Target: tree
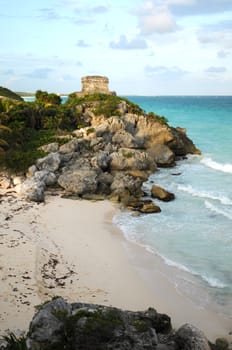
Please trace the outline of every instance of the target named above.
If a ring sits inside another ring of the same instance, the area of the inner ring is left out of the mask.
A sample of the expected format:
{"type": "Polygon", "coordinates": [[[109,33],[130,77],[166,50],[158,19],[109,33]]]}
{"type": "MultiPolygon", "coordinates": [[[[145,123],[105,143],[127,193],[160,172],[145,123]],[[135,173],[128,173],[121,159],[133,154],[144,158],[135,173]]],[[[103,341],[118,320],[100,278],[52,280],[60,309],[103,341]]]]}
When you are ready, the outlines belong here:
{"type": "Polygon", "coordinates": [[[60,96],[54,93],[49,93],[45,91],[37,90],[35,96],[37,101],[40,102],[47,104],[59,105],[61,104],[61,100],[60,96]]]}
{"type": "Polygon", "coordinates": [[[8,143],[5,138],[4,135],[7,132],[11,132],[11,129],[6,126],[0,124],[0,134],[3,134],[3,136],[4,137],[0,137],[0,153],[5,153],[5,149],[8,145],[8,143]]]}

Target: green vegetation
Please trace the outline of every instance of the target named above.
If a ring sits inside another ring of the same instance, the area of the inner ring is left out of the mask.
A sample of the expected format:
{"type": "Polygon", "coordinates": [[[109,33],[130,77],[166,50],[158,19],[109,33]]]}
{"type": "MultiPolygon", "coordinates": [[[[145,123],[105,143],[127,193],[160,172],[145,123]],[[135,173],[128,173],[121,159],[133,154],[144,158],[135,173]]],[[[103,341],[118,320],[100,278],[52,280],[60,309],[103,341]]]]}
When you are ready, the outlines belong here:
{"type": "Polygon", "coordinates": [[[69,95],[68,101],[66,103],[70,106],[75,106],[77,109],[79,105],[80,110],[83,110],[83,108],[93,108],[93,112],[97,115],[103,115],[107,117],[116,116],[120,116],[121,114],[120,109],[120,105],[123,101],[127,103],[129,113],[140,114],[144,114],[144,111],[137,105],[124,98],[113,95],[101,94],[93,94],[82,96],[78,96],[74,93],[69,95]]]}
{"type": "Polygon", "coordinates": [[[26,350],[28,349],[26,345],[26,338],[24,337],[18,337],[18,339],[14,333],[9,333],[9,334],[2,337],[2,340],[6,343],[6,347],[3,348],[6,350],[26,350]]]}
{"type": "Polygon", "coordinates": [[[123,321],[121,318],[120,311],[112,309],[110,310],[95,310],[97,311],[79,310],[75,315],[65,318],[65,335],[66,339],[71,339],[73,335],[77,330],[75,326],[79,320],[83,320],[79,323],[80,325],[80,331],[81,343],[92,348],[94,345],[94,349],[101,349],[98,344],[112,340],[114,333],[114,329],[118,326],[123,326],[123,321]]]}
{"type": "Polygon", "coordinates": [[[22,101],[23,99],[17,94],[6,88],[2,87],[0,87],[0,98],[1,96],[3,97],[15,100],[22,101]]]}
{"type": "Polygon", "coordinates": [[[90,134],[91,134],[95,132],[95,128],[91,127],[92,128],[88,128],[86,132],[88,136],[90,134]]]}
{"type": "Polygon", "coordinates": [[[133,157],[133,152],[129,151],[123,151],[123,156],[128,159],[133,157]]]}
{"type": "Polygon", "coordinates": [[[158,115],[153,112],[149,112],[147,115],[149,119],[155,120],[156,121],[162,124],[166,124],[167,126],[168,122],[168,119],[166,117],[158,115]]]}
{"type": "Polygon", "coordinates": [[[0,157],[0,168],[5,168],[14,173],[21,172],[25,172],[29,166],[33,164],[37,158],[46,155],[41,151],[37,149],[46,143],[57,142],[61,143],[65,141],[56,137],[60,135],[70,134],[74,129],[78,128],[78,124],[86,125],[82,119],[82,115],[75,108],[71,108],[65,104],[61,105],[59,96],[41,91],[36,92],[36,98],[35,102],[15,101],[16,100],[0,99],[0,134],[1,132],[0,143],[1,150],[0,157]]]}
{"type": "Polygon", "coordinates": [[[59,95],[52,93],[50,93],[50,94],[45,91],[37,90],[35,96],[36,100],[39,102],[40,102],[52,105],[60,105],[61,103],[61,99],[59,95]]]}
{"type": "Polygon", "coordinates": [[[136,328],[137,332],[142,333],[148,331],[149,327],[149,326],[145,321],[141,320],[136,320],[134,323],[134,327],[136,328]]]}
{"type": "Polygon", "coordinates": [[[44,306],[52,301],[60,298],[60,296],[53,296],[51,299],[44,302],[40,304],[34,306],[34,308],[38,311],[44,306]]]}
{"type": "MultiPolygon", "coordinates": [[[[58,138],[59,135],[66,136],[71,135],[74,130],[89,126],[87,130],[88,135],[95,131],[90,124],[91,112],[98,116],[104,115],[104,117],[119,116],[126,112],[136,114],[145,115],[144,111],[137,105],[123,98],[114,95],[100,94],[94,94],[82,96],[78,96],[74,93],[69,95],[68,99],[65,103],[61,104],[61,99],[58,95],[39,90],[35,94],[35,102],[25,102],[18,96],[19,100],[13,99],[0,99],[0,168],[6,169],[10,172],[15,173],[21,173],[26,171],[29,166],[35,163],[36,159],[46,154],[37,148],[43,145],[56,141],[60,143],[65,141],[58,138]]],[[[147,117],[165,124],[167,123],[167,119],[150,112],[147,117]]],[[[2,91],[10,96],[10,90],[4,88],[0,88],[0,96],[2,91]]],[[[130,153],[123,155],[127,158],[133,157],[130,153]]],[[[86,143],[87,149],[90,145],[86,143]]]]}
{"type": "Polygon", "coordinates": [[[1,138],[0,139],[0,152],[2,155],[5,151],[5,150],[9,145],[7,141],[6,141],[4,137],[4,133],[6,134],[7,133],[11,132],[11,129],[6,126],[2,125],[0,125],[0,135],[3,134],[3,137],[1,138]]]}

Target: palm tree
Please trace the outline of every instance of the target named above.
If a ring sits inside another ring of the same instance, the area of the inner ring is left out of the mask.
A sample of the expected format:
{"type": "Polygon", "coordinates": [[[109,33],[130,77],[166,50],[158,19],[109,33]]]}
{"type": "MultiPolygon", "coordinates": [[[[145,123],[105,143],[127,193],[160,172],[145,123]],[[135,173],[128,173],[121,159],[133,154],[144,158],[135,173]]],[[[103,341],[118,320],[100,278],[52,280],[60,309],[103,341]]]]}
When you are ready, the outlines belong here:
{"type": "MultiPolygon", "coordinates": [[[[0,138],[0,153],[4,153],[5,152],[5,148],[8,146],[8,142],[4,139],[6,138],[0,138]]],[[[0,124],[0,134],[6,131],[7,132],[11,132],[12,130],[8,127],[0,124]]]]}

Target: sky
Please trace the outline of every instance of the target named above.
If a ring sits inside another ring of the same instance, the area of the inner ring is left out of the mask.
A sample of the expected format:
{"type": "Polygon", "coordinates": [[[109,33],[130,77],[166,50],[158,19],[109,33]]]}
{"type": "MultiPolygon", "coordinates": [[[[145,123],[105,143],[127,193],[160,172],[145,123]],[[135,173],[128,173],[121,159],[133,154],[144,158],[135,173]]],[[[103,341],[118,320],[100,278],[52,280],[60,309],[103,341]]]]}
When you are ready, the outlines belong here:
{"type": "Polygon", "coordinates": [[[232,0],[86,0],[0,0],[0,31],[1,35],[0,54],[0,85],[15,91],[34,92],[39,89],[57,93],[69,93],[81,90],[81,77],[88,75],[100,75],[109,77],[109,88],[119,95],[232,95],[232,0]]]}

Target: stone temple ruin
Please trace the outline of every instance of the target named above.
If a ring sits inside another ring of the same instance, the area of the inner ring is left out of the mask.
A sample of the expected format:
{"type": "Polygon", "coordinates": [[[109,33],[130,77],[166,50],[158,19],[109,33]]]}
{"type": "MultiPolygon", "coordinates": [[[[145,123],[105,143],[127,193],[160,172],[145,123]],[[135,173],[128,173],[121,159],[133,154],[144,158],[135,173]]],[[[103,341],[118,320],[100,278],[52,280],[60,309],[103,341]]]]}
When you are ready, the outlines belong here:
{"type": "Polygon", "coordinates": [[[92,94],[99,93],[111,95],[115,95],[117,94],[113,91],[109,91],[109,86],[108,88],[109,83],[109,79],[107,77],[101,76],[85,76],[84,78],[83,76],[81,80],[82,84],[82,89],[80,92],[76,92],[77,96],[83,96],[88,94],[92,94]]]}

